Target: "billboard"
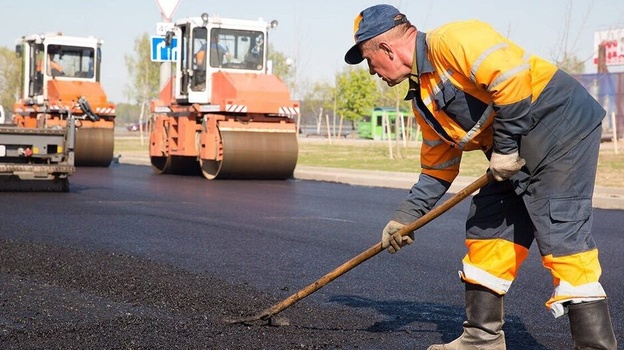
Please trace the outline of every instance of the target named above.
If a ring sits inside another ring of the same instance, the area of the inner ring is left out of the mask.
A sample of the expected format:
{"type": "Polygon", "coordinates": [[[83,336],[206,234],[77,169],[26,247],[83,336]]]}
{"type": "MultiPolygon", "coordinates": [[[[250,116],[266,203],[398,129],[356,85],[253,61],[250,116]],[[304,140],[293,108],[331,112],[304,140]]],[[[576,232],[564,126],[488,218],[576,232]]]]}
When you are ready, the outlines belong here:
{"type": "Polygon", "coordinates": [[[594,63],[598,65],[598,53],[600,45],[604,45],[605,49],[605,58],[607,66],[624,65],[624,27],[619,29],[615,29],[595,32],[594,37],[594,63]]]}

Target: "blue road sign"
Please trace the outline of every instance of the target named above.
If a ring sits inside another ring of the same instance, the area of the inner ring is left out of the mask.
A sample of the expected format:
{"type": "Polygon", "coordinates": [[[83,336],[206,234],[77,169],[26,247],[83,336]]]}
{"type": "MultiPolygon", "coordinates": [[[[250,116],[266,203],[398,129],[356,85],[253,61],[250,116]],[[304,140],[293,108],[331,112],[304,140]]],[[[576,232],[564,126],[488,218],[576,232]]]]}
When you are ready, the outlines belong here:
{"type": "Polygon", "coordinates": [[[174,61],[178,58],[179,49],[177,45],[177,38],[173,37],[170,46],[166,46],[165,40],[165,36],[151,36],[151,60],[155,62],[161,62],[174,61]]]}

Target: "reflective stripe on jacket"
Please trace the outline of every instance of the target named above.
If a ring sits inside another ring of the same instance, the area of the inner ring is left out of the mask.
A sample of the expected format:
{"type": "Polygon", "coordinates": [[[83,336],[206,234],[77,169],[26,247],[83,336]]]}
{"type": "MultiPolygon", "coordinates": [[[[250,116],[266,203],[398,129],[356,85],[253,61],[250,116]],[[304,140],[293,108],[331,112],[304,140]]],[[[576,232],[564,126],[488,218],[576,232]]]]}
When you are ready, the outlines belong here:
{"type": "Polygon", "coordinates": [[[451,183],[457,175],[463,151],[480,150],[486,152],[493,148],[497,152],[508,154],[518,150],[518,142],[521,136],[526,134],[531,126],[530,108],[557,70],[556,66],[536,56],[526,56],[524,50],[482,22],[474,20],[447,24],[426,34],[420,32],[417,37],[415,68],[417,79],[413,85],[413,108],[423,132],[423,145],[421,153],[422,173],[451,183]]]}

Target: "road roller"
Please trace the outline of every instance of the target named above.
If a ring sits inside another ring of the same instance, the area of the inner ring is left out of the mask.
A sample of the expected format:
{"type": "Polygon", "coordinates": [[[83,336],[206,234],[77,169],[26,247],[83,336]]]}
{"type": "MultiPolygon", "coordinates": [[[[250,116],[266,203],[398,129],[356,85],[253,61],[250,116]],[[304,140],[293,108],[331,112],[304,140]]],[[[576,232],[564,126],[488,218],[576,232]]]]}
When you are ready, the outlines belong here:
{"type": "Polygon", "coordinates": [[[17,40],[16,49],[17,56],[22,58],[22,97],[14,104],[12,121],[19,128],[64,128],[67,124],[68,109],[74,111],[75,127],[75,166],[108,167],[113,159],[114,141],[115,105],[107,100],[106,94],[100,82],[101,46],[102,40],[92,37],[78,37],[66,36],[61,33],[47,33],[24,36],[17,40]]]}
{"type": "Polygon", "coordinates": [[[292,177],[297,162],[298,150],[296,118],[300,111],[299,102],[291,100],[290,91],[282,80],[271,72],[271,63],[267,60],[268,38],[269,30],[278,26],[276,21],[229,19],[204,13],[199,17],[188,18],[176,21],[166,33],[161,48],[171,50],[175,59],[174,72],[161,89],[159,99],[152,102],[149,126],[150,134],[150,159],[153,170],[159,174],[201,174],[207,179],[287,179],[292,177]]]}

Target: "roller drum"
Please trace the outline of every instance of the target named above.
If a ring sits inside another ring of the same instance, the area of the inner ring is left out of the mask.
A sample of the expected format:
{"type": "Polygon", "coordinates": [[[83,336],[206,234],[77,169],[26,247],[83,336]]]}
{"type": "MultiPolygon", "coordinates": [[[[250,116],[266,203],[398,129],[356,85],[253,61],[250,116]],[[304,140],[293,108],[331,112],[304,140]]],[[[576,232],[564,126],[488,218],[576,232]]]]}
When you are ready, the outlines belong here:
{"type": "Polygon", "coordinates": [[[157,174],[193,175],[196,176],[200,174],[199,164],[196,156],[174,156],[170,155],[168,156],[151,156],[150,159],[153,171],[157,174]]]}
{"type": "Polygon", "coordinates": [[[75,166],[108,167],[113,159],[114,143],[114,129],[110,128],[76,128],[75,145],[75,166]]]}
{"type": "Polygon", "coordinates": [[[222,145],[223,155],[221,160],[207,160],[203,158],[200,162],[203,175],[208,179],[286,179],[292,177],[297,162],[298,152],[297,138],[295,133],[289,130],[269,130],[253,131],[242,129],[231,128],[226,130],[219,129],[222,145]]]}
{"type": "Polygon", "coordinates": [[[169,157],[163,156],[150,156],[150,160],[153,172],[157,174],[165,174],[169,173],[168,158],[169,157]]]}

